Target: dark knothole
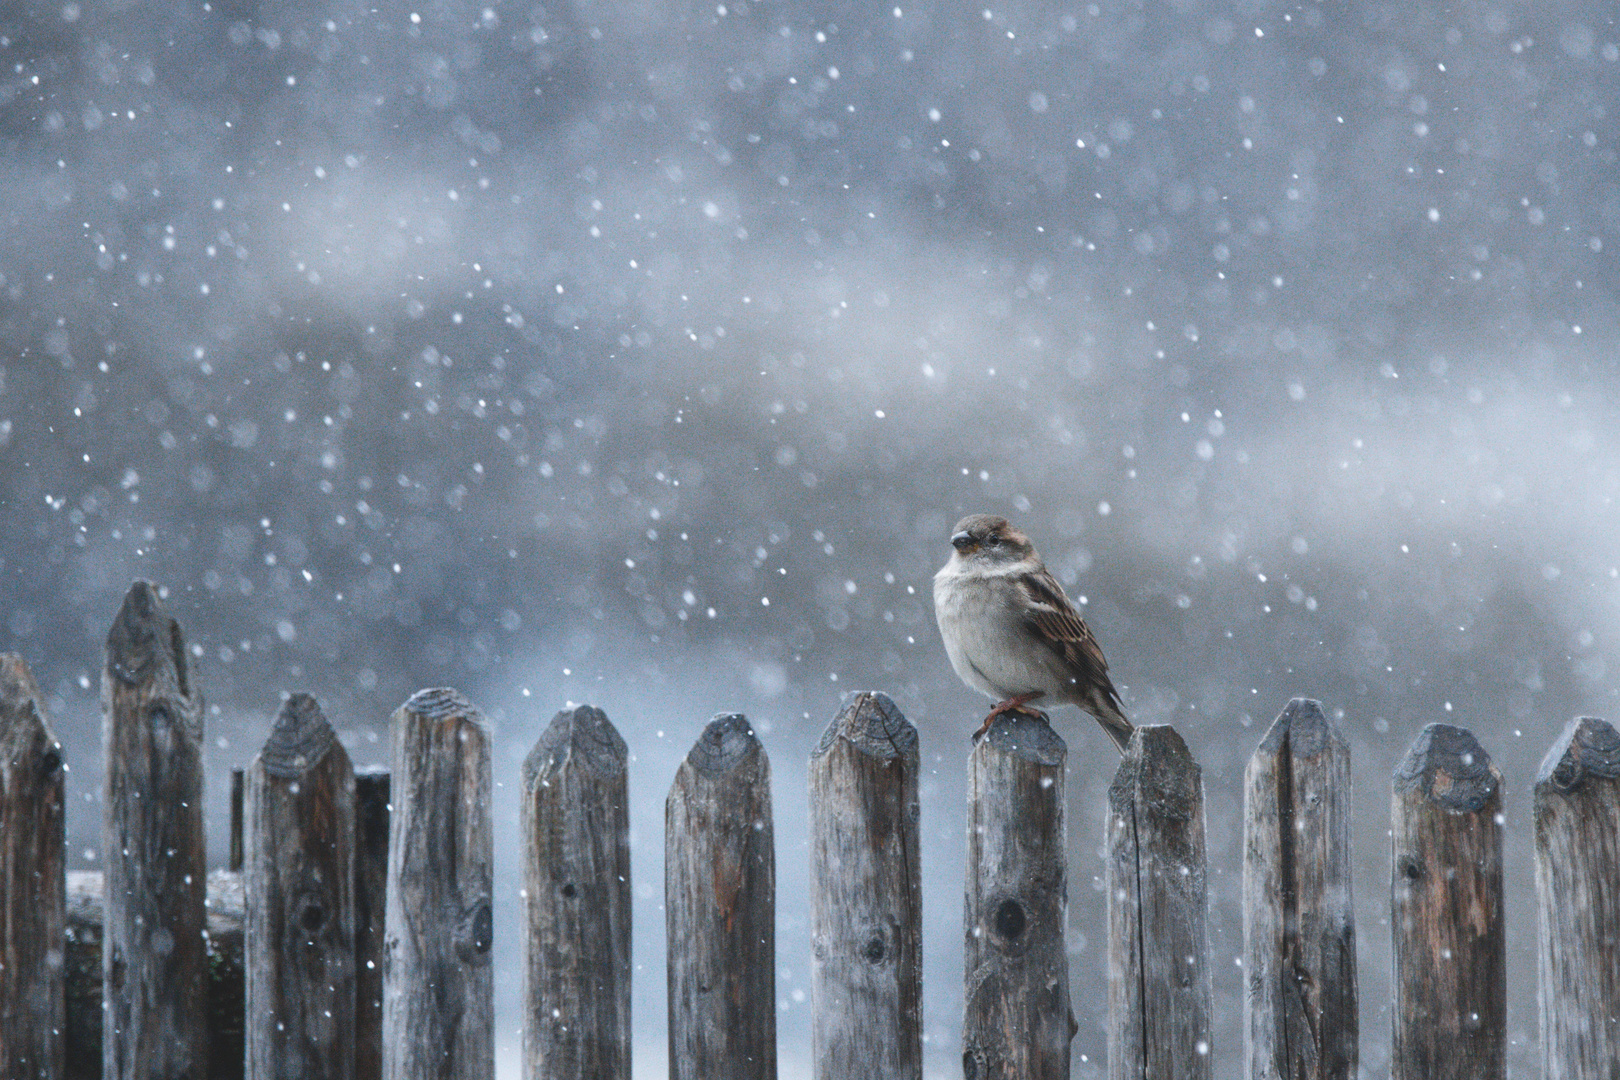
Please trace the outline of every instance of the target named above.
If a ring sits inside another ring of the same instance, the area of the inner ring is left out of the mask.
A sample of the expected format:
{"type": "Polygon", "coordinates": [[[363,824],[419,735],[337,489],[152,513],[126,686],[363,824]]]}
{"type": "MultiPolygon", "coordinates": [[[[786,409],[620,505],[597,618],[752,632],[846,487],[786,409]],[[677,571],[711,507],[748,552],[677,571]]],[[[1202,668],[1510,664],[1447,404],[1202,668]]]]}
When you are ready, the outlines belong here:
{"type": "Polygon", "coordinates": [[[567,899],[573,899],[577,893],[577,888],[574,883],[570,882],[562,885],[560,889],[561,895],[567,899]]]}
{"type": "Polygon", "coordinates": [[[862,951],[863,955],[868,962],[874,965],[882,963],[886,955],[886,948],[883,938],[878,935],[874,935],[866,943],[862,951]]]}
{"type": "Polygon", "coordinates": [[[1017,941],[1025,931],[1028,922],[1026,913],[1022,905],[1015,899],[1009,898],[1002,901],[997,907],[993,917],[993,926],[998,935],[1009,942],[1017,941]]]}
{"type": "Polygon", "coordinates": [[[310,903],[304,907],[300,915],[300,924],[307,933],[313,934],[319,931],[325,922],[325,910],[319,903],[310,903]]]}

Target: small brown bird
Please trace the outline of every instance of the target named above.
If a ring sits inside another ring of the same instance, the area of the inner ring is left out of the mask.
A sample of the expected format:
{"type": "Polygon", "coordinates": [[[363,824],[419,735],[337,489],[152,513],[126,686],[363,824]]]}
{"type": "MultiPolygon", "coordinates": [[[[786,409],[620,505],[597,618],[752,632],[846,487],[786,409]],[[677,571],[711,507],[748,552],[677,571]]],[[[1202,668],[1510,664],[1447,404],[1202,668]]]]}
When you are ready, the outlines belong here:
{"type": "Polygon", "coordinates": [[[958,522],[950,539],[955,551],[933,580],[936,617],[951,664],[961,680],[997,701],[974,738],[981,737],[998,715],[1040,699],[1075,704],[1095,717],[1123,755],[1134,728],[1124,715],[1099,645],[1057,581],[1046,568],[1028,537],[1002,517],[975,513],[958,522]]]}

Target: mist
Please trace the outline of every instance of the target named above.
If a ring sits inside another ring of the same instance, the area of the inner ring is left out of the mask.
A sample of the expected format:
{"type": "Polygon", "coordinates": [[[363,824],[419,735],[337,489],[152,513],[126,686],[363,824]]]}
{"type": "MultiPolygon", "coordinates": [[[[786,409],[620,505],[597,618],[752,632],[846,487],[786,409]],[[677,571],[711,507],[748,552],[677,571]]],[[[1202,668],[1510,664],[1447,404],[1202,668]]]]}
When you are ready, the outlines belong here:
{"type": "MultiPolygon", "coordinates": [[[[455,685],[489,714],[496,746],[497,1059],[515,1079],[519,1036],[517,792],[522,757],[566,702],[602,706],[630,745],[637,1077],[665,1075],[661,807],[676,766],[713,713],[745,711],[773,760],[778,880],[778,1026],[784,1076],[808,1075],[810,1026],[805,761],[848,690],[884,689],[921,731],[928,1075],[960,1075],[964,761],[987,702],[955,680],[933,624],[929,583],[962,513],[1001,512],[1027,530],[1098,636],[1133,721],[1175,724],[1206,771],[1217,1076],[1241,1075],[1241,778],[1249,753],[1292,695],[1319,698],[1352,745],[1363,1070],[1384,1070],[1389,1058],[1388,777],[1424,723],[1471,728],[1505,774],[1511,1069],[1538,1069],[1529,797],[1539,759],[1572,715],[1615,715],[1610,657],[1620,645],[1620,428],[1615,419],[1618,38],[1612,13],[1591,3],[1016,3],[979,9],[831,4],[218,2],[143,5],[19,2],[0,10],[0,642],[32,665],[69,763],[69,868],[100,866],[100,649],[129,582],[157,581],[185,630],[207,706],[210,860],[223,863],[229,769],[249,763],[287,692],[314,693],[358,765],[385,763],[388,715],[419,686],[455,685]]],[[[1052,717],[1068,746],[1069,939],[1076,1077],[1102,1076],[1107,1050],[1102,801],[1118,757],[1089,718],[1065,708],[1052,717]]]]}

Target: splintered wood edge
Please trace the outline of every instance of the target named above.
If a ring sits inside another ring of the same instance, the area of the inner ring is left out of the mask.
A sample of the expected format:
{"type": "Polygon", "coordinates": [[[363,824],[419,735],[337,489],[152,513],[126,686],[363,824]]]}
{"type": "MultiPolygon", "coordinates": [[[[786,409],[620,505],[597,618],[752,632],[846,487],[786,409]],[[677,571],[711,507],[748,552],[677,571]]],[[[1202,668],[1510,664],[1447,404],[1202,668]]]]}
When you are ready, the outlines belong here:
{"type": "Polygon", "coordinates": [[[825,730],[811,756],[813,760],[829,752],[838,739],[842,738],[861,754],[885,760],[916,757],[918,752],[918,733],[916,728],[903,714],[888,695],[880,692],[860,692],[852,696],[825,730]]]}

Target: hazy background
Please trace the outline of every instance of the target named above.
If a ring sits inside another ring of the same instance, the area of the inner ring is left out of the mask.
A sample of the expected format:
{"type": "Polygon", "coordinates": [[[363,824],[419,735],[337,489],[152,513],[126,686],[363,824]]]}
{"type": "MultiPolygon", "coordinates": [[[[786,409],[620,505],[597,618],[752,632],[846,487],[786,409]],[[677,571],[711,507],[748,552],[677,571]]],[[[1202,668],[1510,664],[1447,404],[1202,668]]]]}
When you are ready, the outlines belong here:
{"type": "MultiPolygon", "coordinates": [[[[98,866],[100,646],[131,579],[161,582],[192,646],[208,709],[211,851],[224,857],[228,770],[251,759],[286,691],[314,692],[360,764],[384,759],[387,716],[416,687],[452,683],[488,710],[497,741],[497,987],[502,1077],[515,1077],[519,982],[516,782],[522,756],[565,701],[602,705],[633,748],[637,1076],[664,1074],[662,803],[677,762],[715,711],[746,710],[773,756],[779,879],[779,1026],[784,1075],[802,1075],[810,1052],[804,761],[846,690],[886,689],[922,730],[929,1075],[960,1076],[963,761],[985,703],[952,676],[932,622],[929,580],[963,511],[1006,512],[1024,525],[1087,614],[1138,722],[1174,722],[1206,769],[1219,1076],[1241,1072],[1240,780],[1246,756],[1292,694],[1320,697],[1354,745],[1364,1072],[1378,1076],[1388,1061],[1388,775],[1422,724],[1445,719],[1474,729],[1507,777],[1511,1064],[1520,1076],[1538,1070],[1529,795],[1539,757],[1574,713],[1614,713],[1620,474],[1615,420],[1618,36],[1612,11],[1595,3],[1121,3],[887,6],[821,3],[14,2],[0,12],[0,643],[32,663],[69,758],[71,866],[98,866]]],[[[1054,719],[1070,745],[1070,940],[1077,1077],[1099,1076],[1105,1053],[1101,800],[1117,758],[1091,720],[1066,709],[1054,719]]]]}

